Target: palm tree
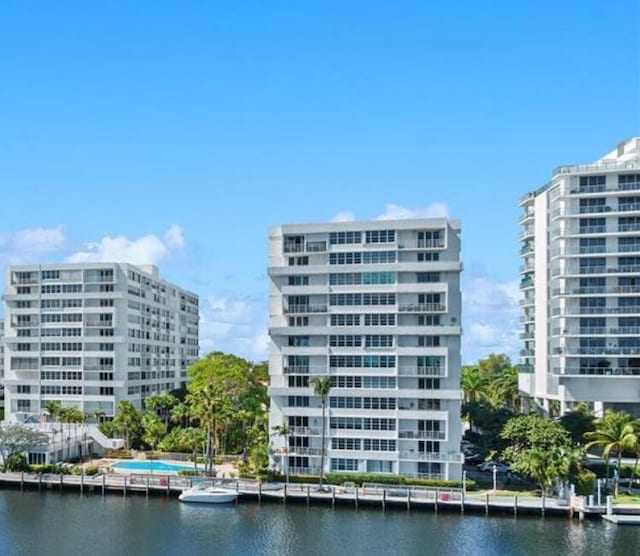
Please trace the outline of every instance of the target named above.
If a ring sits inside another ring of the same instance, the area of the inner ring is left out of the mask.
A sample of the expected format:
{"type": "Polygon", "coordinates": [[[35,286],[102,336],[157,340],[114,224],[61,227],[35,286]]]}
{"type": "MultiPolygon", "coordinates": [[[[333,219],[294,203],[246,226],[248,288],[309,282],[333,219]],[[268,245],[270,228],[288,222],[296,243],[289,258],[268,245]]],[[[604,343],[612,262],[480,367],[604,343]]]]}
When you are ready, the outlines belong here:
{"type": "Polygon", "coordinates": [[[594,446],[602,446],[602,454],[606,461],[607,471],[607,479],[609,475],[609,462],[612,451],[617,452],[616,469],[616,474],[614,484],[614,492],[617,497],[619,493],[620,471],[623,450],[633,447],[638,441],[638,436],[631,416],[623,412],[609,411],[603,417],[596,422],[596,431],[585,433],[585,438],[589,441],[585,447],[587,450],[594,446]]]}
{"type": "Polygon", "coordinates": [[[632,490],[640,457],[640,419],[636,419],[633,423],[634,428],[636,432],[635,441],[632,441],[628,447],[635,455],[635,460],[628,486],[628,494],[632,494],[632,490]]]}
{"type": "Polygon", "coordinates": [[[332,385],[331,379],[328,375],[327,377],[313,377],[310,382],[313,386],[315,395],[320,397],[321,401],[322,413],[321,452],[321,461],[319,473],[319,481],[320,487],[322,487],[323,481],[325,453],[326,433],[326,404],[332,385]]]}
{"type": "Polygon", "coordinates": [[[481,373],[479,369],[472,367],[464,367],[462,370],[461,383],[466,403],[476,402],[486,397],[486,390],[487,382],[485,376],[481,373]]]}
{"type": "Polygon", "coordinates": [[[284,419],[281,425],[277,425],[272,427],[273,433],[274,435],[283,437],[285,444],[285,450],[283,453],[283,457],[286,462],[286,466],[284,467],[285,473],[285,480],[287,484],[289,481],[289,464],[288,460],[289,448],[289,438],[292,433],[292,429],[284,419]]]}

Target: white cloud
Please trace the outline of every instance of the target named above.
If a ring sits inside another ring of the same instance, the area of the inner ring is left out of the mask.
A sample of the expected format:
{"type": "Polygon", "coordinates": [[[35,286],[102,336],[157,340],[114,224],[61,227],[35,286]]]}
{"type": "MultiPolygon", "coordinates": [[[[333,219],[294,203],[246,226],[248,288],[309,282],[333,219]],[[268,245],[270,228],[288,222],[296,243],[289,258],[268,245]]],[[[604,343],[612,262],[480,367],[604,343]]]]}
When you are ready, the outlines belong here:
{"type": "Polygon", "coordinates": [[[348,211],[344,211],[336,214],[331,220],[331,222],[350,222],[355,220],[355,214],[352,212],[348,211]]]}
{"type": "Polygon", "coordinates": [[[422,208],[408,208],[393,204],[387,204],[384,213],[376,217],[376,220],[389,220],[404,219],[427,218],[448,218],[449,214],[449,210],[447,204],[436,202],[422,208]]]}
{"type": "Polygon", "coordinates": [[[26,228],[10,233],[0,233],[0,261],[1,265],[16,264],[24,264],[40,262],[45,258],[63,249],[66,243],[66,235],[63,226],[59,225],[51,228],[26,228]]]}
{"type": "Polygon", "coordinates": [[[99,242],[86,244],[84,250],[75,253],[67,257],[67,262],[126,262],[139,265],[158,264],[183,250],[186,244],[182,230],[178,225],[172,225],[162,238],[152,234],[147,235],[131,240],[123,236],[112,237],[108,236],[103,237],[99,242]]]}
{"type": "Polygon", "coordinates": [[[253,360],[265,360],[268,356],[269,339],[267,327],[267,293],[254,296],[241,296],[233,292],[225,292],[221,294],[209,295],[201,307],[200,334],[200,346],[203,353],[215,350],[235,353],[253,360]]]}
{"type": "Polygon", "coordinates": [[[518,302],[520,297],[518,281],[497,282],[484,275],[463,275],[462,284],[463,308],[463,362],[471,363],[494,352],[507,353],[515,363],[520,347],[519,335],[520,327],[519,319],[520,311],[518,302]]]}

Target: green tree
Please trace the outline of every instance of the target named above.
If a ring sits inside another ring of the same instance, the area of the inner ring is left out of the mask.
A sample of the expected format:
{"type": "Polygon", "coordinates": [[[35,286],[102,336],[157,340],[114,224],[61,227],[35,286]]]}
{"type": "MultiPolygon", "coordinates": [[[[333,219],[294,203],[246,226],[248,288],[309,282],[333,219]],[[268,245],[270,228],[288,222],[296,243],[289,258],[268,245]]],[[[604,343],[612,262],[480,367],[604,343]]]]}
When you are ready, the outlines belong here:
{"type": "Polygon", "coordinates": [[[142,417],[143,434],[142,438],[146,443],[150,445],[151,449],[155,451],[158,445],[167,432],[167,427],[156,413],[146,412],[142,417]]]}
{"type": "Polygon", "coordinates": [[[485,398],[486,393],[487,379],[480,371],[478,367],[468,366],[462,367],[461,384],[464,396],[464,402],[469,403],[478,402],[485,398]]]}
{"type": "Polygon", "coordinates": [[[619,493],[620,473],[623,450],[628,449],[632,449],[637,444],[638,440],[637,430],[632,417],[628,414],[622,412],[608,411],[602,418],[597,420],[595,424],[595,431],[585,433],[585,438],[588,442],[585,447],[588,450],[593,447],[598,446],[602,448],[602,454],[607,466],[607,479],[609,475],[609,464],[612,452],[616,452],[616,473],[614,483],[614,490],[616,497],[619,493]]]}
{"type": "Polygon", "coordinates": [[[178,398],[168,393],[163,393],[159,394],[154,394],[148,397],[144,400],[145,408],[155,412],[163,420],[165,428],[168,428],[172,408],[173,408],[179,404],[178,398]]]}
{"type": "Polygon", "coordinates": [[[322,425],[321,442],[321,460],[319,472],[319,483],[321,488],[323,484],[324,474],[324,464],[326,449],[326,409],[328,397],[332,387],[331,377],[313,377],[310,382],[314,389],[315,395],[320,397],[322,412],[322,417],[321,421],[322,425]]]}
{"type": "Polygon", "coordinates": [[[582,403],[577,406],[574,410],[563,415],[559,420],[560,423],[570,435],[573,442],[580,445],[584,444],[584,435],[588,432],[595,430],[595,417],[586,404],[582,403]]]}
{"type": "Polygon", "coordinates": [[[134,442],[139,440],[142,429],[142,422],[140,413],[130,401],[120,401],[118,404],[116,414],[113,419],[113,427],[114,431],[123,435],[125,443],[125,449],[129,450],[134,442]]]}
{"type": "Polygon", "coordinates": [[[285,463],[284,467],[285,475],[285,479],[288,484],[289,478],[289,463],[288,459],[289,453],[289,439],[292,433],[292,430],[286,420],[283,420],[281,425],[272,426],[273,434],[277,436],[283,437],[285,447],[282,453],[282,458],[285,463]]]}
{"type": "Polygon", "coordinates": [[[566,480],[581,459],[581,452],[574,447],[566,430],[558,423],[544,418],[536,414],[517,416],[508,421],[500,436],[510,444],[501,455],[506,461],[511,463],[513,469],[530,477],[538,483],[543,494],[548,495],[552,493],[553,480],[557,479],[566,480]]]}
{"type": "Polygon", "coordinates": [[[16,423],[0,423],[0,455],[2,458],[2,471],[6,472],[8,463],[15,459],[16,456],[32,450],[39,447],[48,445],[49,441],[49,436],[45,433],[36,430],[28,426],[16,423]]]}

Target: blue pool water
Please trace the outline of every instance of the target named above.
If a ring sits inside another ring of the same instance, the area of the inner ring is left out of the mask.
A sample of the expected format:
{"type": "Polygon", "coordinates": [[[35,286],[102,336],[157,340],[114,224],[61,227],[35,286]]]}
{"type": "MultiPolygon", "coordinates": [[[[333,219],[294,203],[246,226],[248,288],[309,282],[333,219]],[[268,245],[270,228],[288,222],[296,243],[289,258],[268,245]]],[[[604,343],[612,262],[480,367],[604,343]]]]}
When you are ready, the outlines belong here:
{"type": "Polygon", "coordinates": [[[126,461],[124,462],[118,462],[111,465],[115,469],[150,472],[158,471],[156,472],[177,472],[184,469],[190,469],[194,467],[191,465],[172,464],[161,461],[126,461]]]}

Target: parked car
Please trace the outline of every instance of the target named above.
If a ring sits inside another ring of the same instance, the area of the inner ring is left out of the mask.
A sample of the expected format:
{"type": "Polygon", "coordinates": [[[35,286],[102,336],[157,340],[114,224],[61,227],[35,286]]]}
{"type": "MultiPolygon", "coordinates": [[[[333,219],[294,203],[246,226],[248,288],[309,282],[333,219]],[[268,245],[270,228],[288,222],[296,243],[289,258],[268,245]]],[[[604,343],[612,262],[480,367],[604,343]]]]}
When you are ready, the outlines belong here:
{"type": "Polygon", "coordinates": [[[473,454],[465,454],[465,459],[464,461],[466,465],[475,465],[483,462],[483,458],[480,454],[476,453],[471,453],[473,454]]]}
{"type": "Polygon", "coordinates": [[[489,472],[493,472],[495,466],[496,472],[501,473],[505,473],[510,471],[510,467],[504,463],[493,461],[487,461],[477,465],[478,471],[489,472]]]}

